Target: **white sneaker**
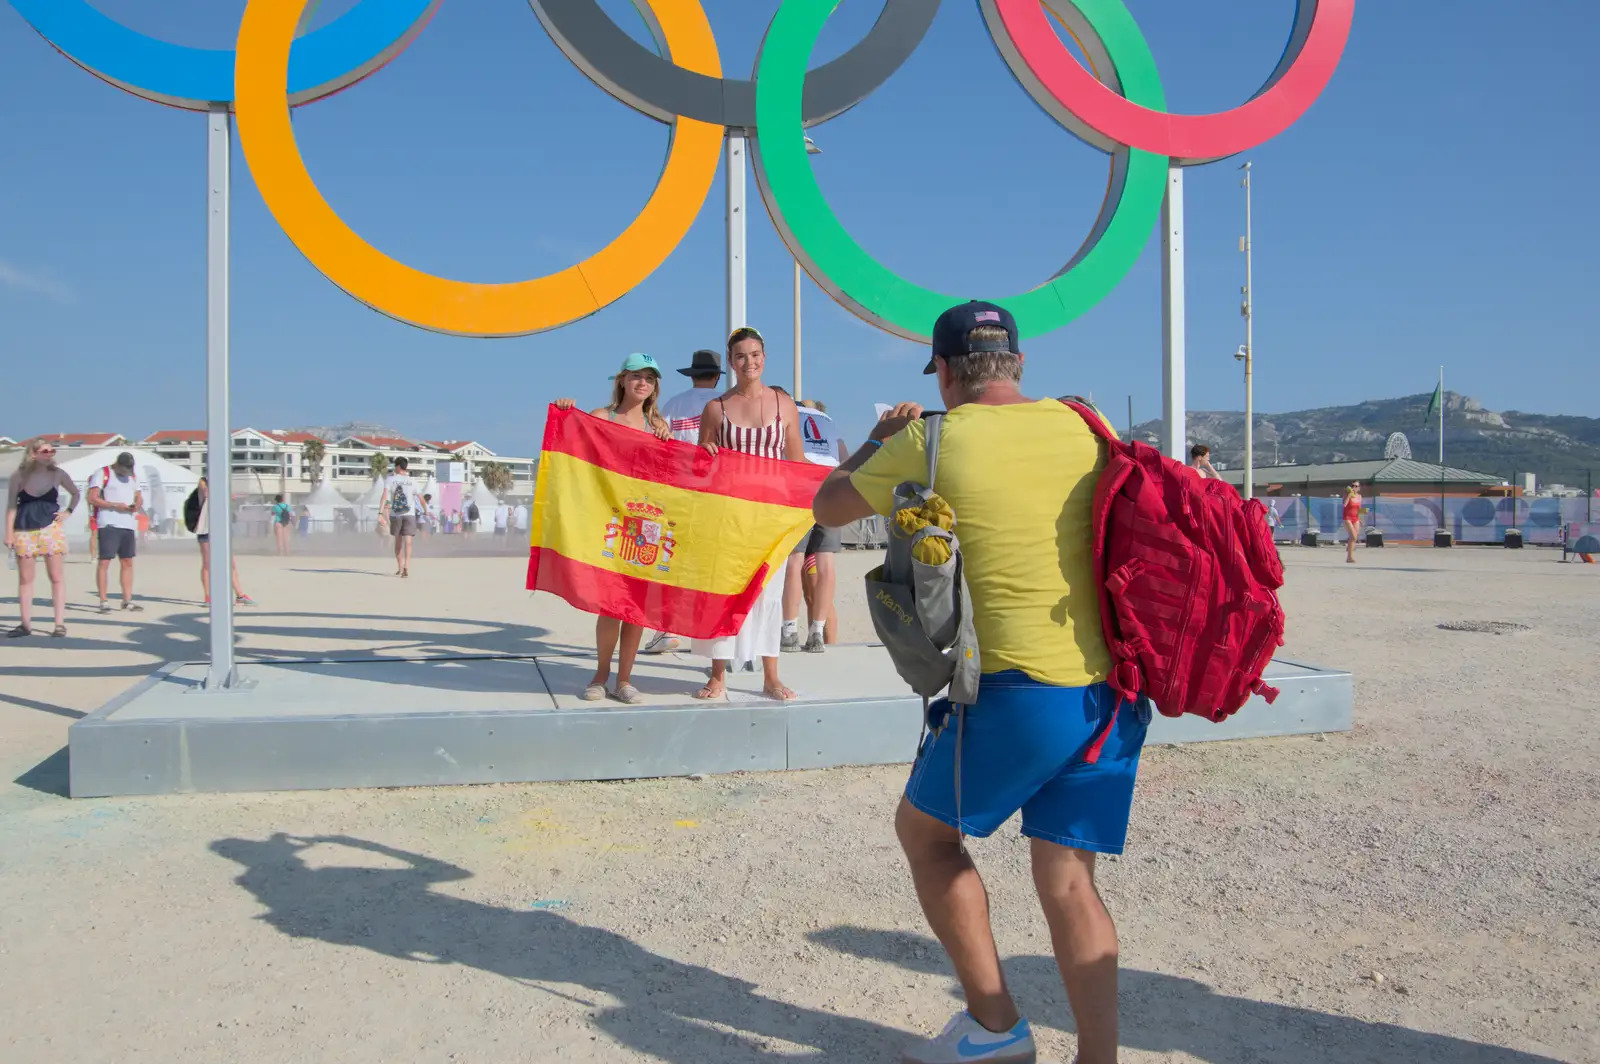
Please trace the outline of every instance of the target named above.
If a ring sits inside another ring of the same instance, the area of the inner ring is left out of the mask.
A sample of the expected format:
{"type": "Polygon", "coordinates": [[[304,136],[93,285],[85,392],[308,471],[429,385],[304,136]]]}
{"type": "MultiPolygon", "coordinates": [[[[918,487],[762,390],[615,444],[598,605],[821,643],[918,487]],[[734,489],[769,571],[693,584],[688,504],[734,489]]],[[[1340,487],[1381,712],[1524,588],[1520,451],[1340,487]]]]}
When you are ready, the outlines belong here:
{"type": "Polygon", "coordinates": [[[641,654],[654,655],[674,652],[681,649],[683,643],[677,636],[664,632],[659,632],[640,649],[641,654]]]}
{"type": "Polygon", "coordinates": [[[902,1064],[968,1064],[973,1061],[988,1064],[1036,1064],[1036,1049],[1027,1020],[1022,1019],[1009,1031],[998,1033],[987,1030],[963,1010],[954,1016],[939,1036],[921,1042],[908,1048],[902,1055],[902,1064]]]}

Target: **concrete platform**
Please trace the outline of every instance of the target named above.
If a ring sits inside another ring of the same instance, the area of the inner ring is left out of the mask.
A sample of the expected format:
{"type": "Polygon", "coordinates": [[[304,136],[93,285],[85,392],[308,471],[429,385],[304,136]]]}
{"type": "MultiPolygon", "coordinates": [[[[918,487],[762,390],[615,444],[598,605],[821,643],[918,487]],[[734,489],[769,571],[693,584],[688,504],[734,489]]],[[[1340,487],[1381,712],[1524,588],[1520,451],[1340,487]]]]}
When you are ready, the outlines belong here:
{"type": "MultiPolygon", "coordinates": [[[[641,659],[633,681],[652,701],[643,707],[578,699],[593,670],[593,658],[509,656],[333,659],[242,663],[240,670],[250,688],[216,695],[201,691],[204,663],[171,663],[69,729],[71,793],[73,797],[631,778],[908,762],[920,733],[921,700],[909,695],[880,646],[835,646],[825,655],[786,655],[783,678],[802,698],[786,705],[760,695],[760,673],[732,673],[728,700],[708,705],[690,697],[705,680],[705,662],[683,654],[641,659]]],[[[1352,726],[1353,692],[1349,673],[1277,661],[1267,675],[1284,693],[1271,708],[1255,699],[1225,724],[1157,717],[1149,742],[1183,742],[1347,730],[1352,726]]]]}

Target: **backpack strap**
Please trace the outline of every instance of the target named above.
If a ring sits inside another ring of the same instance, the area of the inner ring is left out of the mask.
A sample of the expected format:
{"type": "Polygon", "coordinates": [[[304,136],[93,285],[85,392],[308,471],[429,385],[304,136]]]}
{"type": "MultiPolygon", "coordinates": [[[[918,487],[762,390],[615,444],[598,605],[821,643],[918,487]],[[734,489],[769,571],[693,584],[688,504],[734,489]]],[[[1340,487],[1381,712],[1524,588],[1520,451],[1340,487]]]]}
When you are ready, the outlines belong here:
{"type": "Polygon", "coordinates": [[[927,473],[926,486],[930,491],[934,489],[942,431],[941,433],[943,415],[938,414],[924,416],[925,434],[925,448],[927,464],[927,473]]]}
{"type": "Polygon", "coordinates": [[[1102,416],[1087,400],[1077,396],[1064,396],[1057,401],[1078,413],[1092,433],[1099,439],[1112,443],[1116,438],[1102,416]]]}

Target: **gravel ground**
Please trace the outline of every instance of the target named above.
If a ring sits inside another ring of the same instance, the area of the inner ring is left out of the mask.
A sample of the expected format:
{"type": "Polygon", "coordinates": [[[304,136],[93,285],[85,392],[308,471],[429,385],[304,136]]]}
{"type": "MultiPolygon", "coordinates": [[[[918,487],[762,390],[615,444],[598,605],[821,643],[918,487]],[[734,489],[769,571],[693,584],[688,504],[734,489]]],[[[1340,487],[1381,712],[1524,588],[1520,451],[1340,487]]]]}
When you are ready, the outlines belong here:
{"type": "MultiPolygon", "coordinates": [[[[891,830],[903,767],[633,782],[70,801],[63,799],[65,727],[167,658],[196,656],[204,636],[192,557],[160,554],[140,561],[148,613],[101,618],[75,607],[69,639],[0,644],[0,771],[0,893],[0,1058],[8,1062],[545,1061],[892,1061],[908,1033],[937,1030],[955,1006],[948,964],[923,927],[891,830]]],[[[1103,888],[1123,934],[1124,1062],[1600,1062],[1600,739],[1596,735],[1600,567],[1560,564],[1549,551],[1385,549],[1346,566],[1336,550],[1289,550],[1290,657],[1350,667],[1357,677],[1357,730],[1347,734],[1147,750],[1125,857],[1103,863],[1103,888]],[[1459,619],[1520,621],[1529,631],[1501,636],[1438,629],[1459,619]]],[[[246,558],[245,583],[262,605],[240,617],[244,652],[436,646],[513,651],[586,644],[588,619],[555,601],[522,593],[519,559],[421,556],[404,583],[371,558],[246,558]]],[[[1026,847],[1011,828],[973,846],[989,883],[1007,972],[1051,1059],[1071,1060],[1073,1034],[1026,869],[1026,847]]],[[[857,579],[869,558],[842,555],[845,639],[867,635],[857,579]]],[[[76,561],[68,572],[81,608],[90,570],[76,561]]]]}

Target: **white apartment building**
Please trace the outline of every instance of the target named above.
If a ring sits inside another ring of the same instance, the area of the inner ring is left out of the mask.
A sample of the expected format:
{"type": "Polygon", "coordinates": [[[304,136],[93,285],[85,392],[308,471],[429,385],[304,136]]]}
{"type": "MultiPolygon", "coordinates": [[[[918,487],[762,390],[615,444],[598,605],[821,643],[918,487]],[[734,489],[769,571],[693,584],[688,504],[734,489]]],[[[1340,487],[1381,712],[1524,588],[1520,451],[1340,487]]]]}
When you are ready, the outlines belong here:
{"type": "MultiPolygon", "coordinates": [[[[389,469],[397,457],[407,457],[410,472],[422,480],[434,475],[440,462],[462,462],[465,466],[465,483],[476,481],[478,464],[496,461],[508,467],[514,480],[510,495],[532,495],[536,459],[503,457],[473,441],[421,441],[400,437],[363,434],[324,443],[320,479],[335,490],[354,497],[367,491],[373,480],[373,456],[382,454],[389,469]]],[[[304,445],[321,437],[306,432],[244,428],[232,432],[232,470],[236,491],[264,495],[285,494],[292,500],[313,490],[313,470],[305,460],[304,445]]],[[[140,445],[185,468],[202,473],[206,467],[207,433],[203,430],[165,430],[148,435],[140,445]]]]}

